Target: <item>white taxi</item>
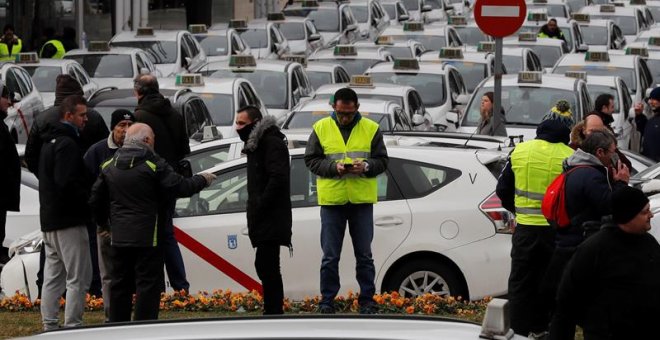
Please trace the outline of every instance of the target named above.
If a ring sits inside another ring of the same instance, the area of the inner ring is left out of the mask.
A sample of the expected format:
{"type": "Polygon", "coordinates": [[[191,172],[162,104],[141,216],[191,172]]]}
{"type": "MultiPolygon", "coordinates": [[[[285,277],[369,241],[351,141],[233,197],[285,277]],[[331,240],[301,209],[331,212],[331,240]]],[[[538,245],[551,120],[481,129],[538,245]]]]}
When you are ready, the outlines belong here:
{"type": "Polygon", "coordinates": [[[229,28],[235,29],[241,37],[250,47],[250,52],[256,59],[277,59],[281,56],[289,53],[289,48],[288,41],[274,22],[262,19],[253,20],[248,23],[244,20],[240,20],[232,19],[229,24],[229,28]]]}
{"type": "Polygon", "coordinates": [[[34,57],[18,58],[17,63],[23,67],[30,75],[35,85],[41,94],[45,109],[54,105],[55,97],[56,77],[62,74],[67,74],[78,80],[82,87],[85,96],[88,96],[98,89],[98,84],[91,80],[89,75],[85,69],[76,61],[64,59],[39,59],[34,52],[34,57]]]}
{"type": "Polygon", "coordinates": [[[313,95],[314,90],[301,63],[277,60],[261,60],[257,62],[253,56],[232,56],[229,62],[215,62],[204,65],[195,72],[213,78],[243,78],[249,80],[256,90],[268,109],[269,114],[275,116],[280,122],[284,120],[287,113],[302,100],[306,100],[313,95]]]}
{"type": "Polygon", "coordinates": [[[410,20],[410,15],[408,11],[404,5],[402,0],[380,0],[380,4],[388,15],[390,21],[390,25],[399,25],[403,22],[410,20]]]}
{"type": "Polygon", "coordinates": [[[247,55],[251,53],[250,47],[247,44],[235,30],[230,28],[208,30],[205,24],[197,24],[193,25],[189,25],[189,30],[206,54],[208,62],[217,61],[227,61],[231,55],[247,55]]]}
{"type": "Polygon", "coordinates": [[[494,51],[494,42],[482,42],[479,46],[482,50],[477,52],[467,51],[463,51],[459,49],[455,49],[457,53],[450,53],[450,49],[445,48],[441,49],[439,53],[435,51],[430,51],[420,56],[420,61],[442,63],[450,65],[456,68],[460,73],[468,93],[472,93],[478,84],[484,79],[493,75],[495,66],[494,61],[495,58],[494,51]],[[486,45],[488,50],[492,49],[493,52],[485,51],[486,45]]]}
{"type": "Polygon", "coordinates": [[[147,53],[142,50],[135,48],[123,48],[117,47],[111,48],[106,41],[92,41],[87,49],[77,49],[68,51],[63,58],[79,63],[95,83],[102,87],[133,88],[134,79],[141,74],[151,74],[158,77],[160,73],[150,59],[147,53]]]}
{"type": "Polygon", "coordinates": [[[389,27],[381,34],[384,36],[391,36],[393,41],[403,41],[414,40],[420,42],[428,50],[433,50],[438,51],[443,47],[456,47],[463,46],[463,41],[454,27],[446,25],[444,26],[426,26],[420,22],[411,22],[404,22],[403,26],[395,26],[389,27]]]}
{"type": "Polygon", "coordinates": [[[449,16],[448,20],[448,24],[456,30],[464,44],[468,46],[477,46],[480,42],[487,41],[492,41],[492,37],[484,33],[478,26],[474,20],[470,20],[465,16],[449,16]]]}
{"type": "Polygon", "coordinates": [[[235,127],[235,113],[242,107],[249,105],[257,107],[265,115],[269,115],[268,110],[259,96],[257,92],[249,81],[242,78],[205,78],[199,74],[183,74],[178,75],[174,78],[166,78],[159,80],[159,88],[165,90],[174,90],[189,89],[194,93],[198,94],[205,104],[208,109],[214,124],[223,138],[238,136],[235,127]]]}
{"type": "MultiPolygon", "coordinates": [[[[509,74],[514,74],[523,71],[543,71],[543,67],[537,54],[529,48],[525,47],[503,47],[503,56],[502,61],[504,67],[509,74]]],[[[494,45],[489,47],[488,51],[494,52],[494,45]]]]}
{"type": "Polygon", "coordinates": [[[627,41],[634,41],[641,32],[649,29],[644,18],[644,14],[639,8],[623,7],[619,7],[612,4],[605,4],[603,5],[592,5],[582,8],[579,13],[590,15],[591,19],[607,19],[611,20],[620,27],[627,41]]]}
{"type": "MultiPolygon", "coordinates": [[[[7,111],[7,116],[4,121],[14,142],[25,144],[31,127],[36,117],[44,108],[44,106],[40,92],[34,83],[28,72],[21,66],[12,62],[0,62],[0,79],[7,88],[9,92],[10,100],[10,105],[7,111]]],[[[35,54],[20,54],[16,57],[24,60],[27,58],[33,59],[35,54]]]]}
{"type": "Polygon", "coordinates": [[[618,50],[622,49],[626,46],[627,42],[620,28],[612,21],[608,19],[591,19],[589,14],[576,13],[572,15],[573,19],[579,22],[583,38],[586,44],[594,50],[601,49],[614,49],[618,50]]]}
{"type": "Polygon", "coordinates": [[[364,39],[375,40],[385,28],[389,26],[390,22],[390,18],[378,0],[351,0],[349,5],[357,22],[360,36],[364,39]]]}
{"type": "Polygon", "coordinates": [[[313,88],[316,89],[323,85],[339,83],[346,83],[350,82],[350,76],[344,67],[337,63],[325,62],[307,62],[303,64],[309,80],[313,88]]]}
{"type": "Polygon", "coordinates": [[[370,41],[360,41],[353,44],[360,50],[368,49],[377,50],[381,49],[390,53],[393,58],[416,58],[426,51],[426,48],[420,43],[414,40],[402,41],[395,41],[389,36],[381,35],[374,42],[370,41]]]}
{"type": "Polygon", "coordinates": [[[287,39],[290,53],[293,54],[307,56],[313,52],[323,47],[325,44],[323,37],[319,33],[314,23],[311,19],[304,17],[286,17],[281,13],[269,13],[267,19],[273,22],[283,36],[287,39]]]}
{"type": "Polygon", "coordinates": [[[139,28],[135,32],[131,31],[127,31],[116,34],[110,41],[110,46],[115,47],[121,47],[138,48],[146,52],[152,62],[164,77],[172,76],[176,74],[187,72],[206,62],[206,55],[204,50],[190,32],[183,30],[155,30],[149,27],[139,28]]]}
{"type": "Polygon", "coordinates": [[[317,61],[337,63],[343,66],[351,76],[363,74],[370,67],[383,61],[393,60],[393,56],[382,47],[376,50],[369,48],[363,48],[353,45],[337,45],[332,49],[326,49],[318,50],[307,59],[310,61],[317,61]]]}
{"type": "Polygon", "coordinates": [[[562,39],[544,38],[538,38],[536,33],[528,32],[521,32],[517,38],[505,38],[502,44],[506,47],[526,47],[532,49],[540,59],[542,67],[549,71],[563,55],[569,52],[569,49],[566,43],[562,39]]]}
{"type": "Polygon", "coordinates": [[[414,21],[423,21],[423,14],[432,10],[431,5],[425,4],[423,0],[401,0],[401,2],[407,11],[409,15],[409,20],[414,21]]]}
{"type": "Polygon", "coordinates": [[[305,17],[313,21],[319,33],[324,39],[325,47],[332,46],[339,44],[348,44],[359,40],[358,24],[347,2],[319,2],[312,0],[304,0],[301,2],[295,2],[288,4],[282,11],[286,17],[305,17]]]}
{"type": "MultiPolygon", "coordinates": [[[[582,120],[585,115],[593,110],[592,100],[584,80],[557,74],[543,74],[539,72],[521,72],[513,75],[502,75],[502,108],[505,113],[508,136],[524,136],[524,140],[530,140],[536,138],[536,127],[544,117],[559,100],[565,100],[569,102],[573,118],[576,122],[582,120]]],[[[492,77],[483,81],[474,92],[466,109],[466,113],[462,122],[461,131],[466,132],[474,132],[480,120],[480,106],[481,98],[488,92],[494,91],[494,80],[492,77]]]]}
{"type": "Polygon", "coordinates": [[[628,45],[624,52],[628,54],[638,54],[646,61],[648,68],[652,75],[654,85],[651,87],[656,87],[660,82],[660,33],[656,33],[656,36],[651,36],[647,41],[649,42],[640,43],[634,42],[628,45]]]}

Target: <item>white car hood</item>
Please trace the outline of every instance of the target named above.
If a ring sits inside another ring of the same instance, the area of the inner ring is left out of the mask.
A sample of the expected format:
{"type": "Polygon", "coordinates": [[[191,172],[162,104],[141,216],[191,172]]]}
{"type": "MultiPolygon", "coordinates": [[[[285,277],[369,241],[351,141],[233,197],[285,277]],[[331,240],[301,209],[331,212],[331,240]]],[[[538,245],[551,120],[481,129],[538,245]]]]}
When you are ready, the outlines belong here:
{"type": "MultiPolygon", "coordinates": [[[[518,127],[510,125],[506,125],[507,136],[518,136],[522,135],[524,141],[532,140],[536,138],[536,127],[518,127]]],[[[476,126],[461,126],[458,130],[459,132],[472,133],[476,132],[476,126]]],[[[518,143],[518,138],[516,138],[514,143],[518,143]]]]}
{"type": "Polygon", "coordinates": [[[235,128],[232,124],[232,126],[216,126],[217,131],[221,134],[223,139],[234,137],[238,137],[238,133],[237,133],[235,128]]]}
{"type": "Polygon", "coordinates": [[[155,64],[156,69],[161,73],[162,77],[168,77],[172,76],[176,74],[179,68],[177,67],[176,63],[172,63],[170,64],[155,64]]]}
{"type": "Polygon", "coordinates": [[[99,88],[110,87],[116,87],[119,89],[130,89],[134,86],[132,78],[90,78],[99,85],[99,88]]]}
{"type": "Polygon", "coordinates": [[[306,54],[307,50],[307,41],[305,40],[289,40],[288,43],[289,49],[291,54],[306,54]]]}

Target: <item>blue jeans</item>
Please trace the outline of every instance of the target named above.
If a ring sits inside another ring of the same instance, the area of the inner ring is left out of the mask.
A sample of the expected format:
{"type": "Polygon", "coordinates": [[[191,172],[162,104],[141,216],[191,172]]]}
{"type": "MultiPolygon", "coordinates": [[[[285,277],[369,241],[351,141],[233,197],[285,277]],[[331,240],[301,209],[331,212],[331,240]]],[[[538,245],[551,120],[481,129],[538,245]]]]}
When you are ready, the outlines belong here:
{"type": "Polygon", "coordinates": [[[164,235],[162,244],[165,255],[165,268],[172,288],[177,291],[184,290],[188,292],[190,285],[188,281],[187,282],[185,267],[181,252],[177,240],[175,239],[173,223],[172,219],[175,206],[175,201],[173,200],[168,211],[168,216],[166,225],[164,227],[164,235]]]}
{"type": "Polygon", "coordinates": [[[321,304],[331,306],[340,288],[339,263],[347,221],[356,260],[356,276],[360,289],[359,301],[360,305],[367,305],[373,303],[373,296],[375,292],[375,269],[372,258],[371,245],[373,238],[373,204],[348,204],[339,206],[321,206],[321,245],[323,253],[320,274],[320,285],[322,297],[321,304]]]}

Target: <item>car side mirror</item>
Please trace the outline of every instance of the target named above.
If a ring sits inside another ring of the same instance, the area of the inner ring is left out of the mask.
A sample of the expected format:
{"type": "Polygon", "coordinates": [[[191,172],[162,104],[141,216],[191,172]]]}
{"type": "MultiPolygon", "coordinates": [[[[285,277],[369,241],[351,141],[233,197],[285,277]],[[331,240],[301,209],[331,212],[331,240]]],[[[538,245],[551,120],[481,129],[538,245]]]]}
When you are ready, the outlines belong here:
{"type": "Polygon", "coordinates": [[[399,16],[398,21],[401,22],[409,20],[409,15],[404,14],[399,16]]]}
{"type": "Polygon", "coordinates": [[[469,95],[467,94],[461,94],[456,97],[456,102],[461,105],[467,105],[467,104],[469,100],[469,95]]]}
{"type": "Polygon", "coordinates": [[[448,123],[457,124],[459,121],[459,116],[458,112],[454,111],[448,111],[445,118],[448,123]]]}
{"type": "Polygon", "coordinates": [[[192,63],[192,58],[188,57],[185,57],[184,60],[184,64],[183,66],[187,68],[189,65],[190,67],[191,61],[192,63]]]}
{"type": "Polygon", "coordinates": [[[354,31],[358,29],[358,26],[355,24],[350,24],[346,27],[346,31],[350,32],[354,31]]]}
{"type": "Polygon", "coordinates": [[[14,92],[12,97],[11,100],[12,104],[15,103],[19,103],[22,99],[22,97],[20,93],[16,92],[14,92]]]}
{"type": "Polygon", "coordinates": [[[419,126],[424,124],[425,123],[425,119],[423,115],[417,113],[412,115],[412,122],[413,126],[419,126]]]}
{"type": "Polygon", "coordinates": [[[588,51],[589,49],[588,45],[584,44],[579,44],[581,45],[578,45],[577,49],[576,49],[578,53],[584,53],[588,51]]]}
{"type": "Polygon", "coordinates": [[[312,42],[313,41],[317,41],[321,39],[321,35],[317,33],[313,33],[315,34],[311,34],[308,38],[308,41],[312,42]]]}
{"type": "Polygon", "coordinates": [[[423,13],[426,12],[430,12],[432,9],[431,5],[423,5],[421,9],[422,14],[423,13]]]}

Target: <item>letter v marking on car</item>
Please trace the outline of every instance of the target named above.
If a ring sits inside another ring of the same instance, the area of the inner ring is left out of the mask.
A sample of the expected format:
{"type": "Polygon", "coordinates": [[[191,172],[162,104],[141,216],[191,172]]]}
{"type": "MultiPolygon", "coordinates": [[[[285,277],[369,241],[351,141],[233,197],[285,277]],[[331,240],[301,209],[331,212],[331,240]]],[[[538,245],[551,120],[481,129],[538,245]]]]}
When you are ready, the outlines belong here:
{"type": "Polygon", "coordinates": [[[176,226],[174,226],[175,236],[178,242],[208,263],[250,291],[255,290],[263,295],[263,290],[261,284],[223,258],[182,230],[176,226]]]}

